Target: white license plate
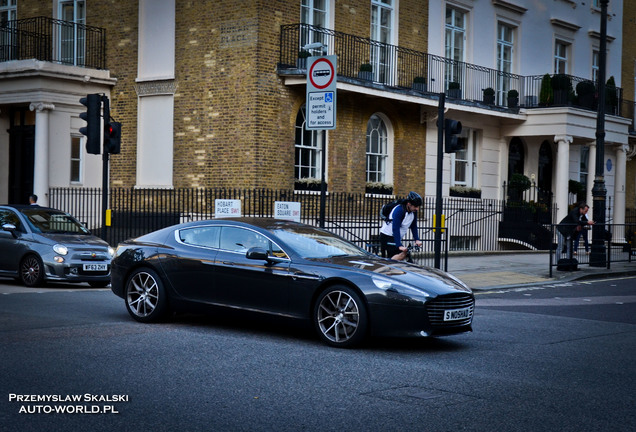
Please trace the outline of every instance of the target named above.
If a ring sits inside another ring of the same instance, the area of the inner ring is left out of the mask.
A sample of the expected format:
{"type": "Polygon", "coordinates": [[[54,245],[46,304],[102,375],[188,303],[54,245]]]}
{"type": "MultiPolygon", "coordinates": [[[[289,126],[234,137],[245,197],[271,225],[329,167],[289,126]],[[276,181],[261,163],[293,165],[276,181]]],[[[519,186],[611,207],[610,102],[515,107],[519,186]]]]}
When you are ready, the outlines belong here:
{"type": "Polygon", "coordinates": [[[452,321],[470,318],[471,314],[471,307],[461,309],[447,310],[444,311],[444,321],[452,321]]]}
{"type": "Polygon", "coordinates": [[[107,271],[107,264],[103,263],[95,264],[96,263],[92,263],[90,264],[83,264],[83,270],[86,271],[107,271]]]}

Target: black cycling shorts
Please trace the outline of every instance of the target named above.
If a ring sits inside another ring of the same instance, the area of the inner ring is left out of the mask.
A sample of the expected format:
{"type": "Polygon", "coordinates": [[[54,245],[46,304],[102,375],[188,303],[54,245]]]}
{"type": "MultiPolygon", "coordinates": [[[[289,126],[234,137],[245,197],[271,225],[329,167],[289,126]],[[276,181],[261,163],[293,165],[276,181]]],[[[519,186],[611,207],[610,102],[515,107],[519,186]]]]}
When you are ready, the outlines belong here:
{"type": "Polygon", "coordinates": [[[402,252],[396,245],[393,237],[382,233],[380,235],[380,244],[381,256],[387,258],[391,258],[398,254],[402,252]]]}

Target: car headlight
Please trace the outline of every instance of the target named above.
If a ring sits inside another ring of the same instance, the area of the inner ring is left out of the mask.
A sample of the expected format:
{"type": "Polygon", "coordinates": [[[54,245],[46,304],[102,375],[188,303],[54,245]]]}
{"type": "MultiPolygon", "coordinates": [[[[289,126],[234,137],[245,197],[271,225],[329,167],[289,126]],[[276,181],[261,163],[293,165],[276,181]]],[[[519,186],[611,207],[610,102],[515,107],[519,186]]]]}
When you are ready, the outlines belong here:
{"type": "Polygon", "coordinates": [[[62,255],[67,255],[68,253],[68,248],[65,246],[61,244],[55,244],[53,247],[53,249],[57,254],[62,255]]]}
{"type": "Polygon", "coordinates": [[[115,249],[113,247],[109,246],[108,247],[108,253],[111,258],[115,255],[115,249]]]}
{"type": "Polygon", "coordinates": [[[421,290],[415,288],[409,285],[404,284],[387,278],[376,277],[372,277],[373,283],[379,288],[383,290],[391,290],[396,291],[405,295],[408,295],[416,297],[423,297],[425,298],[430,296],[429,294],[421,290]]]}

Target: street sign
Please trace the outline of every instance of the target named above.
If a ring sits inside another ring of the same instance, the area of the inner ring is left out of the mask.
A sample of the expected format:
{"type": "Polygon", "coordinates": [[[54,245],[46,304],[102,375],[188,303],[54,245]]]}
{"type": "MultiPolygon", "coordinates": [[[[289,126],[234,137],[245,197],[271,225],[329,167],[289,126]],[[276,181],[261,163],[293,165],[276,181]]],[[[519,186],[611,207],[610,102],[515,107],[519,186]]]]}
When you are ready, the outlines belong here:
{"type": "Polygon", "coordinates": [[[241,217],[241,200],[221,199],[215,199],[215,218],[236,217],[241,217]]]}
{"type": "Polygon", "coordinates": [[[336,54],[327,56],[309,57],[308,60],[306,94],[306,129],[311,130],[324,130],[336,128],[336,92],[337,78],[336,74],[337,58],[336,54]]]}
{"type": "Polygon", "coordinates": [[[277,219],[290,220],[300,222],[301,210],[301,202],[284,202],[276,201],[274,204],[274,217],[277,219]]]}

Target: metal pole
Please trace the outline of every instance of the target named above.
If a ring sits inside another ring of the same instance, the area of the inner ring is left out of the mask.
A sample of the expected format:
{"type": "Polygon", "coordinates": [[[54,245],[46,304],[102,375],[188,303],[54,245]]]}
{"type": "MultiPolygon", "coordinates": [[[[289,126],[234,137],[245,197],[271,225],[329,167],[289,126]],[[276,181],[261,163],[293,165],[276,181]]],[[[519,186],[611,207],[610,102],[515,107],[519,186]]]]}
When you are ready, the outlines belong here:
{"type": "Polygon", "coordinates": [[[326,164],[326,150],[327,136],[327,132],[325,129],[323,144],[322,142],[321,163],[321,184],[320,205],[320,209],[319,224],[320,228],[325,228],[326,197],[326,182],[325,178],[326,164]]]}
{"type": "Polygon", "coordinates": [[[592,230],[592,239],[590,259],[590,266],[601,267],[606,267],[605,238],[605,210],[607,190],[605,186],[604,173],[605,106],[606,49],[607,29],[607,8],[609,0],[600,0],[601,10],[599,61],[598,88],[599,95],[598,104],[596,134],[596,155],[595,176],[594,185],[592,190],[593,204],[593,219],[595,223],[592,230]]]}
{"type": "Polygon", "coordinates": [[[444,136],[444,121],[445,99],[445,93],[440,93],[439,96],[437,125],[438,129],[437,161],[436,184],[436,205],[435,209],[434,238],[434,267],[441,270],[441,237],[442,239],[441,224],[442,208],[443,204],[442,199],[443,162],[444,154],[443,142],[444,136]]]}
{"type": "Polygon", "coordinates": [[[109,154],[106,148],[106,142],[105,131],[107,130],[107,126],[110,120],[109,98],[106,95],[102,96],[103,108],[103,122],[104,120],[102,131],[102,159],[103,163],[102,170],[102,218],[101,239],[106,240],[107,236],[106,229],[106,215],[108,204],[108,186],[109,164],[109,154]]]}

